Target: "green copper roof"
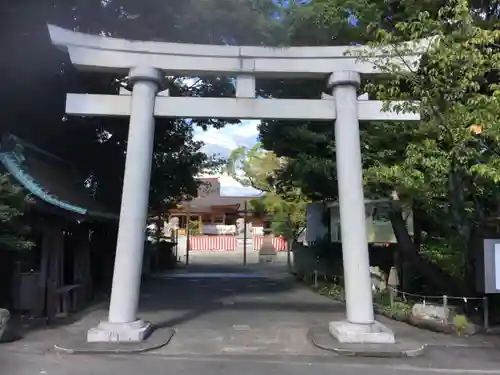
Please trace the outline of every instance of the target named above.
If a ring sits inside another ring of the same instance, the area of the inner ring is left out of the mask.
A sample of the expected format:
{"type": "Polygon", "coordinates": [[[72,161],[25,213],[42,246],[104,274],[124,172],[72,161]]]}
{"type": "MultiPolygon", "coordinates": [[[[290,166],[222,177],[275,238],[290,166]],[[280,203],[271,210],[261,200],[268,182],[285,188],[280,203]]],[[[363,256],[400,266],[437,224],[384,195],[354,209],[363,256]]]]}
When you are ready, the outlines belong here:
{"type": "Polygon", "coordinates": [[[15,136],[9,135],[4,138],[0,147],[0,161],[8,172],[28,191],[37,198],[51,205],[79,215],[96,216],[115,219],[116,215],[107,212],[93,200],[84,187],[81,179],[78,179],[74,168],[67,162],[36,147],[23,141],[15,136]]]}

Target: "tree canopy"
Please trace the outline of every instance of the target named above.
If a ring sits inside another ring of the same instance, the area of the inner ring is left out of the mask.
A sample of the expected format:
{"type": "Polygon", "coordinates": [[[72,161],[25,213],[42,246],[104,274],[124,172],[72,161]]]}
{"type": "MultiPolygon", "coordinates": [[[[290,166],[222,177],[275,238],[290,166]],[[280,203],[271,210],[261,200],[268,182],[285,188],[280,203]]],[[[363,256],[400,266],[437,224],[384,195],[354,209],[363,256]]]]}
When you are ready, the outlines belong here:
{"type": "Polygon", "coordinates": [[[261,216],[267,214],[271,214],[272,228],[274,235],[281,235],[289,239],[295,239],[305,225],[305,208],[308,201],[299,190],[283,185],[277,173],[288,163],[286,158],[278,158],[274,152],[264,150],[261,143],[257,143],[252,147],[248,149],[240,147],[232,151],[225,168],[226,172],[244,186],[250,186],[263,192],[261,196],[254,198],[250,202],[254,215],[261,216]]]}
{"type": "MultiPolygon", "coordinates": [[[[499,216],[498,185],[498,117],[498,74],[499,54],[498,9],[493,2],[441,1],[350,1],[318,0],[302,7],[296,13],[308,15],[308,21],[329,31],[330,40],[324,44],[340,44],[367,43],[378,47],[434,36],[438,40],[423,57],[420,67],[411,67],[410,75],[383,61],[379,62],[390,75],[374,81],[364,81],[360,92],[368,92],[371,99],[388,100],[394,99],[421,100],[418,108],[399,108],[399,110],[419,110],[423,119],[418,123],[371,122],[361,125],[362,149],[366,196],[370,198],[387,197],[393,199],[391,219],[401,253],[436,290],[474,293],[474,252],[480,237],[492,232],[491,224],[499,216]],[[413,206],[416,222],[416,233],[411,237],[401,217],[400,204],[413,206]]],[[[299,122],[265,121],[260,128],[262,145],[280,157],[287,157],[289,162],[276,172],[282,184],[299,188],[313,200],[337,200],[334,152],[333,124],[326,122],[299,122]]],[[[307,87],[299,82],[277,84],[274,88],[281,96],[294,97],[300,90],[311,98],[325,89],[325,84],[307,87]]]]}
{"type": "MultiPolygon", "coordinates": [[[[73,163],[87,179],[97,199],[105,202],[117,211],[119,207],[123,175],[128,123],[128,118],[85,118],[66,116],[64,110],[66,92],[116,94],[125,77],[110,74],[82,73],[73,68],[66,54],[51,45],[46,24],[51,23],[76,31],[109,36],[146,40],[217,44],[254,44],[269,43],[271,35],[277,35],[274,12],[277,7],[272,1],[221,0],[171,1],[92,0],[83,2],[74,0],[52,1],[25,1],[1,6],[0,19],[5,35],[3,48],[10,55],[0,62],[4,77],[0,97],[4,110],[0,113],[1,133],[11,132],[73,163]]],[[[186,195],[195,194],[197,185],[193,178],[202,169],[214,167],[217,160],[201,152],[202,143],[193,141],[193,126],[221,128],[229,122],[213,119],[193,122],[182,119],[163,119],[156,120],[155,144],[150,201],[153,211],[186,195]]],[[[190,77],[170,77],[166,83],[172,95],[193,96],[228,96],[235,92],[230,77],[205,77],[201,80],[185,79],[190,77]]]]}

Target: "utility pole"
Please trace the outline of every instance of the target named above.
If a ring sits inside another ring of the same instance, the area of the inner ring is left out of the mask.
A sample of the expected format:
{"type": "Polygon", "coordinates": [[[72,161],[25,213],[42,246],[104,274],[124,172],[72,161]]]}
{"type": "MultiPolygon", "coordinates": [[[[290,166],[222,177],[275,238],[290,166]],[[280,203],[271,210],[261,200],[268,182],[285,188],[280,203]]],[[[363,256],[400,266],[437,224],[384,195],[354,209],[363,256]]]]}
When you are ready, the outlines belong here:
{"type": "Polygon", "coordinates": [[[186,233],[186,266],[189,265],[189,252],[190,248],[189,244],[190,236],[190,212],[190,204],[188,201],[187,206],[187,214],[186,233]]]}
{"type": "Polygon", "coordinates": [[[290,271],[291,268],[291,250],[292,244],[294,239],[292,225],[291,216],[289,213],[287,216],[289,231],[292,234],[291,237],[286,239],[287,255],[287,264],[290,271]]]}
{"type": "Polygon", "coordinates": [[[245,200],[244,203],[244,235],[243,240],[244,238],[243,257],[243,263],[245,267],[247,263],[247,200],[245,200]]]}

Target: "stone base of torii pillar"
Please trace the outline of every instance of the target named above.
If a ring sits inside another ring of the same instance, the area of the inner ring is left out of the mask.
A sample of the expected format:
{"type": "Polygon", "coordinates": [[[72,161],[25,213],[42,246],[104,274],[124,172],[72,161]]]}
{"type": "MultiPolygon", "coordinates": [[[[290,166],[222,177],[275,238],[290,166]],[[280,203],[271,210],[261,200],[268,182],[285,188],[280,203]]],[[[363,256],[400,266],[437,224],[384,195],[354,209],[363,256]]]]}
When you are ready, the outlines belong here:
{"type": "Polygon", "coordinates": [[[153,328],[151,323],[139,320],[127,323],[113,323],[105,321],[100,322],[97,327],[93,327],[87,331],[87,342],[140,342],[146,339],[151,333],[153,328]]]}
{"type": "Polygon", "coordinates": [[[352,323],[346,320],[344,321],[333,321],[329,323],[329,331],[331,335],[341,343],[358,344],[370,343],[381,344],[395,344],[395,335],[389,328],[376,321],[370,324],[366,324],[352,323]]]}

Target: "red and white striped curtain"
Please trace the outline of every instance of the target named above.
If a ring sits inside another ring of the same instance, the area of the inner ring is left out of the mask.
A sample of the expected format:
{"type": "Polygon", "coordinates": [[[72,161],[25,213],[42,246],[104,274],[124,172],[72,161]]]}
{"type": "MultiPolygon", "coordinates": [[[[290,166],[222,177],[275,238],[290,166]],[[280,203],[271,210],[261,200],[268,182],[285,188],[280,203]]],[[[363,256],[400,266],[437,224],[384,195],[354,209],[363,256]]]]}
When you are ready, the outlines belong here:
{"type": "MultiPolygon", "coordinates": [[[[287,244],[285,238],[281,237],[273,237],[272,239],[272,243],[276,251],[286,251],[287,249],[287,244]]],[[[261,247],[263,243],[264,236],[253,236],[253,246],[254,250],[259,250],[261,247]]]]}
{"type": "Polygon", "coordinates": [[[231,251],[235,250],[236,246],[236,237],[232,236],[191,236],[189,239],[189,249],[192,251],[231,251]]]}

